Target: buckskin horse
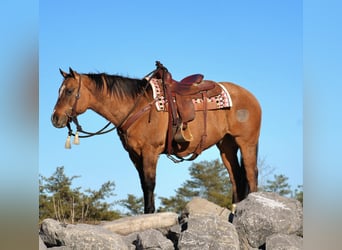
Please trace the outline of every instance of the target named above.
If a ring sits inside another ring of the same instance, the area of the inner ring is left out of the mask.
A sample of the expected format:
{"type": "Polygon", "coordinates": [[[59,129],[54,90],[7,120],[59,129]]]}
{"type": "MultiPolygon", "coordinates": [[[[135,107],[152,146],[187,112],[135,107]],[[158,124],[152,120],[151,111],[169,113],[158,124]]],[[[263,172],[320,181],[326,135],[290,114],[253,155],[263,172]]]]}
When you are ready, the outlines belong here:
{"type": "Polygon", "coordinates": [[[161,63],[157,62],[157,69],[142,79],[136,79],[103,73],[96,73],[81,74],[69,68],[69,74],[59,69],[64,79],[59,89],[59,95],[51,119],[53,125],[57,128],[69,127],[69,140],[71,133],[70,125],[72,121],[76,123],[78,130],[82,131],[77,120],[77,116],[90,109],[102,116],[115,126],[122,143],[139,174],[144,197],[144,213],[151,213],[155,212],[154,195],[157,161],[160,154],[166,154],[176,161],[174,157],[184,161],[184,157],[191,156],[186,160],[192,160],[203,151],[214,145],[218,147],[223,163],[228,171],[232,187],[232,197],[233,205],[246,197],[248,193],[257,191],[258,174],[257,161],[258,144],[261,122],[261,108],[256,98],[248,91],[242,87],[230,82],[216,82],[203,80],[203,75],[198,74],[187,77],[179,82],[174,80],[169,72],[161,63]],[[219,93],[223,94],[222,89],[229,93],[228,99],[229,105],[218,107],[223,98],[219,93]],[[239,162],[238,155],[239,149],[241,157],[239,162]],[[156,95],[156,87],[160,93],[156,95]],[[155,82],[155,88],[150,82],[155,82]],[[214,91],[217,97],[212,97],[214,91]]]}

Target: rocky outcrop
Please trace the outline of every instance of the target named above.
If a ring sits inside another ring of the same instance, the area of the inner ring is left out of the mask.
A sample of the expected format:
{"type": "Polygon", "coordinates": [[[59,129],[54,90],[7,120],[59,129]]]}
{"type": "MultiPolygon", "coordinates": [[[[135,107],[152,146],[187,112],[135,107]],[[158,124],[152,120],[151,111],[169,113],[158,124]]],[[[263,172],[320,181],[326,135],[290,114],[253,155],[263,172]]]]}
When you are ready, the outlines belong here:
{"type": "Polygon", "coordinates": [[[226,220],[229,216],[231,212],[229,209],[221,207],[213,203],[208,201],[205,199],[198,197],[194,197],[185,207],[185,211],[183,212],[193,217],[194,217],[198,215],[203,216],[207,215],[212,216],[212,215],[220,217],[226,220]]]}
{"type": "Polygon", "coordinates": [[[252,193],[244,200],[237,204],[237,208],[233,222],[238,232],[241,246],[241,249],[249,249],[249,247],[258,248],[266,243],[267,238],[275,234],[296,235],[300,236],[303,235],[303,217],[302,206],[300,202],[294,199],[285,198],[274,193],[258,192],[260,193],[252,193]]]}
{"type": "Polygon", "coordinates": [[[303,247],[303,238],[295,235],[279,234],[274,234],[272,235],[267,237],[266,239],[266,243],[267,249],[278,250],[288,249],[295,250],[302,249],[303,247]]]}
{"type": "Polygon", "coordinates": [[[214,215],[207,215],[205,216],[199,215],[195,216],[192,216],[187,220],[186,225],[180,235],[178,242],[178,249],[187,249],[191,250],[200,249],[212,249],[219,250],[234,249],[239,250],[239,240],[238,235],[233,225],[227,220],[214,215]]]}
{"type": "Polygon", "coordinates": [[[93,225],[81,224],[75,225],[69,224],[65,225],[54,220],[50,219],[45,219],[41,225],[40,232],[41,237],[47,247],[61,246],[65,246],[64,250],[65,249],[81,250],[90,249],[96,249],[109,250],[113,249],[122,250],[128,250],[128,247],[125,242],[120,235],[111,232],[101,227],[93,225]]]}
{"type": "Polygon", "coordinates": [[[230,211],[201,198],[195,198],[187,204],[184,213],[179,216],[174,213],[160,213],[123,218],[115,221],[103,223],[99,225],[87,225],[83,224],[71,225],[66,225],[51,219],[45,219],[41,225],[39,249],[43,250],[52,248],[61,250],[78,249],[127,249],[131,250],[136,249],[162,249],[166,250],[179,249],[185,250],[206,249],[218,250],[223,249],[269,249],[302,249],[303,243],[303,228],[302,224],[303,214],[301,204],[296,200],[282,197],[276,194],[259,192],[250,194],[245,200],[237,204],[236,213],[231,224],[228,220],[232,218],[230,211]]]}

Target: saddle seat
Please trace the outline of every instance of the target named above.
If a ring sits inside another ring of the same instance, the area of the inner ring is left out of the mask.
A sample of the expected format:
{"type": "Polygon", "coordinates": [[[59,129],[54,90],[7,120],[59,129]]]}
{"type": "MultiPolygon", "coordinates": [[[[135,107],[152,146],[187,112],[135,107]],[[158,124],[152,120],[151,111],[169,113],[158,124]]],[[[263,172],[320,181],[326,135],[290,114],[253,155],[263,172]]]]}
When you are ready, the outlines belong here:
{"type": "Polygon", "coordinates": [[[214,88],[215,87],[215,83],[211,81],[207,81],[205,80],[203,81],[204,76],[201,74],[194,74],[184,78],[180,81],[179,82],[173,79],[172,80],[172,84],[170,84],[171,92],[183,96],[197,95],[203,91],[206,91],[214,88]]]}
{"type": "Polygon", "coordinates": [[[221,93],[221,88],[215,82],[208,80],[203,80],[204,76],[201,74],[195,74],[187,76],[180,81],[173,80],[171,73],[167,71],[167,69],[161,65],[155,75],[156,78],[163,79],[167,91],[167,97],[169,105],[169,109],[172,115],[173,133],[173,138],[176,142],[181,143],[192,141],[193,138],[189,128],[188,129],[187,123],[193,121],[195,118],[195,108],[192,99],[202,99],[206,102],[205,98],[217,95],[221,93]]]}

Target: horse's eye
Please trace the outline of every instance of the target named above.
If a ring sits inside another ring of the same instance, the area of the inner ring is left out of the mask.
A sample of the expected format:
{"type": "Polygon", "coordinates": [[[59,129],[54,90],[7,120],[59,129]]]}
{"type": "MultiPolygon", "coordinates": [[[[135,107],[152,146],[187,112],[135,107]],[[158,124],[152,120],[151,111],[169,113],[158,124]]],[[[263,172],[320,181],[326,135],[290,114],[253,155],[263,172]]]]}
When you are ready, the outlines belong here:
{"type": "Polygon", "coordinates": [[[74,89],[66,89],[66,95],[70,96],[72,94],[73,90],[74,89]]]}

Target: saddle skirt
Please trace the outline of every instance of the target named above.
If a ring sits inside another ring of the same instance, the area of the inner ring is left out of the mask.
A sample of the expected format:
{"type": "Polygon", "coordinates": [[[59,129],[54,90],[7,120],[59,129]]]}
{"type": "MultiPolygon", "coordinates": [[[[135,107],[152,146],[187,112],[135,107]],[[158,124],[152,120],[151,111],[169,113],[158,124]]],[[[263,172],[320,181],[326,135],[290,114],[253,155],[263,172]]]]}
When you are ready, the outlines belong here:
{"type": "MultiPolygon", "coordinates": [[[[220,83],[215,83],[219,86],[214,87],[222,89],[219,94],[212,96],[208,96],[206,106],[208,110],[215,110],[219,109],[228,108],[232,106],[232,101],[229,93],[227,89],[220,83]]],[[[157,100],[155,103],[156,109],[159,111],[163,111],[167,112],[168,110],[167,99],[164,92],[161,79],[152,78],[148,79],[153,91],[153,98],[157,100]]],[[[194,106],[195,111],[200,111],[204,110],[203,103],[204,102],[203,98],[199,98],[198,95],[189,96],[192,97],[192,101],[194,106]]]]}

